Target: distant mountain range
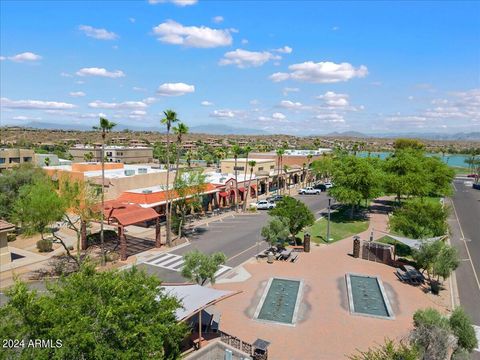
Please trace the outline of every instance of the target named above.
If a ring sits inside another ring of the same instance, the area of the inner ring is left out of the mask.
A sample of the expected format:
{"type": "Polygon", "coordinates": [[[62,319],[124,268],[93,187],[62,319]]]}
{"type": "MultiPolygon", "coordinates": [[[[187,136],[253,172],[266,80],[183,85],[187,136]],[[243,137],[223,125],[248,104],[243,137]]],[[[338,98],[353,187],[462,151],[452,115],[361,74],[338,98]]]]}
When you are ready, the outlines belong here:
{"type": "MultiPolygon", "coordinates": [[[[396,138],[400,137],[411,138],[417,138],[429,140],[471,141],[480,141],[480,132],[456,133],[452,134],[444,133],[385,133],[367,134],[355,131],[346,131],[344,132],[334,132],[326,134],[314,134],[319,136],[338,137],[370,138],[374,137],[379,138],[396,138]]],[[[190,126],[190,132],[217,135],[275,135],[262,130],[250,128],[240,128],[218,123],[217,125],[209,124],[190,126]]],[[[89,126],[80,124],[70,124],[66,123],[61,125],[55,123],[39,122],[31,122],[21,126],[32,128],[52,130],[57,129],[67,130],[88,131],[93,129],[89,126]]],[[[121,131],[127,129],[133,131],[140,131],[163,132],[161,127],[137,126],[118,124],[114,130],[121,131]]]]}

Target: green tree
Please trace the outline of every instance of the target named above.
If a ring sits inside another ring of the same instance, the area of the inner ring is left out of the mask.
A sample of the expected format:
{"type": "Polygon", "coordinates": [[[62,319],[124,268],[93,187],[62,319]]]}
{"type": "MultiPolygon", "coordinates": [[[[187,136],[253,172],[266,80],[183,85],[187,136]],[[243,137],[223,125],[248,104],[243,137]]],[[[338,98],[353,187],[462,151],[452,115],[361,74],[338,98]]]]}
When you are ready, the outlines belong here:
{"type": "Polygon", "coordinates": [[[353,156],[344,156],[335,161],[334,168],[332,176],[335,186],[329,190],[329,194],[338,201],[351,207],[350,216],[353,218],[355,207],[359,206],[361,201],[365,201],[365,205],[368,205],[368,201],[378,196],[382,193],[383,179],[383,173],[379,170],[378,159],[366,158],[360,158],[353,156]]]}
{"type": "Polygon", "coordinates": [[[280,148],[276,150],[277,160],[277,193],[281,194],[280,187],[280,182],[282,167],[283,161],[283,157],[285,153],[285,149],[284,148],[280,148]]]}
{"type": "Polygon", "coordinates": [[[218,252],[210,255],[202,253],[197,250],[184,254],[184,265],[182,269],[182,275],[187,278],[201,285],[205,284],[208,279],[211,283],[215,283],[215,274],[218,270],[220,266],[226,262],[226,256],[222,253],[218,252]]]}
{"type": "Polygon", "coordinates": [[[10,300],[6,305],[0,308],[0,334],[2,338],[22,339],[26,341],[38,339],[58,339],[62,341],[62,347],[53,348],[25,347],[21,349],[3,350],[1,358],[51,359],[178,359],[180,355],[180,344],[188,332],[186,326],[175,318],[175,311],[181,307],[180,302],[163,291],[157,278],[141,272],[135,268],[125,271],[113,271],[95,272],[93,265],[84,265],[81,270],[67,277],[63,277],[57,282],[47,284],[48,293],[42,294],[28,290],[25,284],[18,282],[6,293],[10,300]]]}
{"type": "Polygon", "coordinates": [[[176,170],[174,182],[178,179],[179,169],[180,158],[181,146],[183,141],[183,137],[187,134],[189,130],[188,126],[181,122],[179,122],[173,129],[174,135],[175,133],[177,137],[176,142],[177,147],[176,154],[176,170]]]}
{"type": "Polygon", "coordinates": [[[84,157],[83,155],[85,161],[87,162],[91,162],[93,160],[94,156],[94,155],[91,151],[89,152],[84,153],[84,157]]]}
{"type": "Polygon", "coordinates": [[[424,151],[425,147],[424,143],[416,139],[403,138],[399,138],[395,140],[394,145],[394,150],[411,149],[420,151],[424,151]]]}
{"type": "Polygon", "coordinates": [[[470,354],[478,345],[478,341],[476,337],[475,331],[472,325],[472,321],[461,307],[457,307],[452,313],[449,319],[450,326],[456,338],[457,336],[459,349],[460,351],[464,350],[470,354]]]}
{"type": "Polygon", "coordinates": [[[274,246],[278,244],[283,245],[287,240],[290,234],[289,224],[288,223],[288,219],[276,216],[269,220],[269,222],[261,229],[261,234],[270,245],[274,246]]]}
{"type": "Polygon", "coordinates": [[[30,185],[42,179],[46,179],[46,174],[41,168],[37,167],[30,163],[24,163],[12,169],[4,170],[0,177],[0,218],[6,219],[10,221],[15,221],[12,218],[14,205],[19,195],[20,188],[26,185],[30,185]]]}
{"type": "Polygon", "coordinates": [[[205,190],[206,186],[206,175],[199,171],[189,171],[185,172],[182,172],[175,181],[174,188],[178,196],[177,200],[175,201],[174,205],[178,218],[178,229],[177,233],[180,238],[182,235],[182,231],[188,211],[196,211],[202,208],[201,195],[205,190]]]}
{"type": "Polygon", "coordinates": [[[313,172],[316,176],[318,176],[324,181],[332,176],[333,171],[335,168],[334,158],[333,156],[325,155],[327,156],[323,156],[319,159],[315,160],[311,163],[311,168],[313,172]]]}
{"type": "Polygon", "coordinates": [[[104,217],[103,213],[104,205],[104,194],[105,172],[105,149],[106,137],[107,133],[111,132],[116,125],[116,123],[110,121],[104,117],[100,117],[99,124],[98,126],[93,127],[93,129],[101,132],[102,143],[101,154],[101,176],[102,180],[101,193],[101,205],[102,207],[100,225],[100,234],[101,254],[101,258],[102,266],[105,265],[106,260],[105,257],[104,234],[104,217]]]}
{"type": "Polygon", "coordinates": [[[61,220],[65,211],[65,207],[63,202],[56,192],[52,182],[47,179],[40,179],[32,184],[23,186],[19,192],[19,196],[15,203],[13,213],[13,217],[21,226],[25,234],[32,235],[36,233],[40,234],[42,240],[44,239],[44,235],[47,230],[48,226],[57,221],[61,220]]]}
{"type": "Polygon", "coordinates": [[[279,201],[274,209],[269,210],[269,214],[273,216],[277,216],[286,220],[288,224],[290,234],[293,238],[305,227],[311,225],[315,222],[315,217],[311,210],[301,201],[289,196],[285,196],[281,201],[279,201]]]}
{"type": "Polygon", "coordinates": [[[431,185],[431,193],[442,196],[446,196],[451,195],[452,191],[452,182],[455,176],[455,170],[451,168],[446,164],[438,157],[425,157],[423,161],[423,167],[427,175],[427,180],[431,185]]]}
{"type": "Polygon", "coordinates": [[[387,339],[384,344],[376,348],[370,349],[364,352],[350,356],[349,357],[350,360],[418,360],[420,355],[419,351],[416,347],[402,342],[399,344],[397,344],[391,340],[387,339]]]}
{"type": "Polygon", "coordinates": [[[166,127],[166,135],[167,139],[166,150],[166,166],[167,170],[166,177],[167,186],[166,197],[166,205],[165,209],[166,215],[166,238],[168,246],[172,246],[171,237],[171,228],[170,193],[169,189],[170,183],[170,132],[173,124],[179,121],[178,117],[176,112],[172,110],[165,110],[164,113],[164,117],[161,121],[161,124],[164,124],[166,127]]]}
{"type": "Polygon", "coordinates": [[[395,231],[400,232],[406,236],[416,239],[421,239],[429,237],[441,236],[446,234],[448,227],[446,222],[448,215],[448,210],[439,202],[428,201],[420,198],[416,198],[407,201],[403,206],[394,211],[393,215],[390,219],[390,228],[395,231]]]}

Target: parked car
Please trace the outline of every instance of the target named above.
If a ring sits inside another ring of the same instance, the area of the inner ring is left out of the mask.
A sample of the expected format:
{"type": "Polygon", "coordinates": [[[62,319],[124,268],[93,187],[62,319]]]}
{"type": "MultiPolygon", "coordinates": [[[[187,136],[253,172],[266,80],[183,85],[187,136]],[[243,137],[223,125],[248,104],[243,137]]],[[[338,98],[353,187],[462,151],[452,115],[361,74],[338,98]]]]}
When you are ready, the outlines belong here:
{"type": "Polygon", "coordinates": [[[273,195],[275,196],[267,197],[266,199],[267,201],[276,203],[276,202],[280,201],[285,197],[282,195],[273,195]]]}
{"type": "Polygon", "coordinates": [[[275,208],[276,206],[275,202],[273,202],[265,200],[261,200],[256,203],[256,208],[259,210],[267,210],[275,208]]]}
{"type": "Polygon", "coordinates": [[[298,193],[302,195],[319,194],[321,193],[321,191],[320,189],[316,189],[312,187],[307,187],[299,190],[298,193]]]}
{"type": "Polygon", "coordinates": [[[467,177],[470,178],[476,178],[480,175],[476,174],[468,174],[467,177]]]}
{"type": "Polygon", "coordinates": [[[323,192],[327,190],[327,186],[326,188],[325,184],[321,183],[319,184],[317,184],[312,187],[315,189],[317,189],[322,191],[323,192]]]}
{"type": "Polygon", "coordinates": [[[324,186],[326,187],[326,189],[332,188],[330,187],[333,187],[333,183],[327,182],[325,184],[324,182],[324,186]]]}

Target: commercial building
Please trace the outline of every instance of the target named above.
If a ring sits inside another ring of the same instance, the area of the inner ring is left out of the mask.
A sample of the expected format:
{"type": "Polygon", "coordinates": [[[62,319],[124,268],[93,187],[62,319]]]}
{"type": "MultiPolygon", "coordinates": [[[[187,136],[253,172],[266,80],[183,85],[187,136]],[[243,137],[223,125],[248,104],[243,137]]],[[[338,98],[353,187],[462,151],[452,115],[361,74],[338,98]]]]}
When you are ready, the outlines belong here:
{"type": "Polygon", "coordinates": [[[220,162],[221,173],[233,173],[234,175],[236,169],[238,174],[245,173],[245,168],[248,175],[250,172],[250,166],[248,165],[248,161],[253,160],[257,163],[253,168],[253,173],[257,175],[260,174],[268,174],[276,168],[276,164],[274,159],[264,158],[254,158],[256,159],[249,158],[248,160],[245,158],[238,158],[236,162],[237,166],[235,168],[235,159],[225,159],[220,162]]]}
{"type": "Polygon", "coordinates": [[[63,159],[59,158],[56,154],[35,154],[34,157],[34,161],[35,165],[42,167],[45,166],[50,166],[67,165],[71,165],[72,161],[70,160],[63,159]]]}
{"type": "Polygon", "coordinates": [[[34,156],[34,151],[30,149],[8,148],[0,148],[0,172],[5,169],[9,169],[23,163],[32,163],[34,156]]]}
{"type": "MultiPolygon", "coordinates": [[[[117,146],[105,146],[105,157],[107,162],[130,164],[143,163],[149,163],[153,162],[153,147],[139,147],[117,146]]],[[[69,149],[69,153],[73,156],[73,162],[95,161],[97,162],[101,161],[101,157],[102,151],[101,146],[76,146],[69,149]]]]}
{"type": "MultiPolygon", "coordinates": [[[[282,157],[282,165],[286,165],[290,167],[296,167],[300,168],[312,161],[319,159],[326,154],[331,153],[332,149],[323,148],[315,150],[286,150],[282,157]]],[[[278,165],[279,158],[274,150],[271,152],[256,152],[248,154],[250,158],[256,161],[259,159],[268,159],[273,160],[276,165],[278,165]]]]}
{"type": "MultiPolygon", "coordinates": [[[[166,170],[162,169],[158,169],[148,165],[127,165],[120,163],[105,163],[105,177],[104,187],[105,199],[115,199],[120,196],[123,192],[141,187],[160,186],[166,186],[166,170]]],[[[74,163],[71,165],[47,166],[43,168],[52,178],[57,179],[67,175],[70,179],[87,181],[93,185],[102,186],[102,178],[101,163],[96,162],[92,163],[74,163]]],[[[173,170],[170,177],[170,183],[172,183],[175,175],[173,170]]]]}

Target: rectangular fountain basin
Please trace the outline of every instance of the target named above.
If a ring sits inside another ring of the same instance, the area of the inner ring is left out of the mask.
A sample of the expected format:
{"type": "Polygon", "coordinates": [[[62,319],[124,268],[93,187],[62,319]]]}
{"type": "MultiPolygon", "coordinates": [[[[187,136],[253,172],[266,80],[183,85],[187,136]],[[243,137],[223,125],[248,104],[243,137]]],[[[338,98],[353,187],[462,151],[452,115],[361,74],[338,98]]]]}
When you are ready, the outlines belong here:
{"type": "Polygon", "coordinates": [[[346,273],[346,279],[350,313],[356,315],[360,315],[388,319],[394,319],[394,315],[381,280],[379,276],[370,276],[358,274],[346,273]]]}
{"type": "Polygon", "coordinates": [[[280,278],[271,278],[269,281],[257,307],[254,318],[262,321],[273,322],[285,325],[294,325],[296,321],[303,285],[303,280],[288,279],[280,278]]]}

